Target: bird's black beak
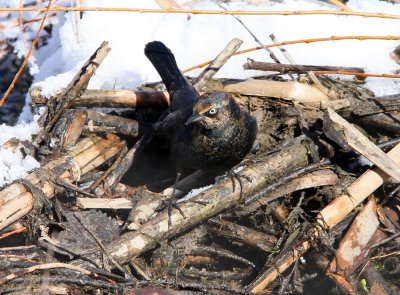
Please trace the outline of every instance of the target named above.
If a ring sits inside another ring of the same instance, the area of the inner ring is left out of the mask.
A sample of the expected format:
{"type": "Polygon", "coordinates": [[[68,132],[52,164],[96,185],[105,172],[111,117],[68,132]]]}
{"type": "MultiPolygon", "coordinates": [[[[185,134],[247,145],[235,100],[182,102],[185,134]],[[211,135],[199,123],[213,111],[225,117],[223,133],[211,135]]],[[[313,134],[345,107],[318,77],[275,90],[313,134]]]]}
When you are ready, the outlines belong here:
{"type": "Polygon", "coordinates": [[[193,123],[198,122],[203,120],[204,118],[203,116],[199,114],[194,112],[191,116],[186,122],[185,125],[187,126],[193,123]]]}

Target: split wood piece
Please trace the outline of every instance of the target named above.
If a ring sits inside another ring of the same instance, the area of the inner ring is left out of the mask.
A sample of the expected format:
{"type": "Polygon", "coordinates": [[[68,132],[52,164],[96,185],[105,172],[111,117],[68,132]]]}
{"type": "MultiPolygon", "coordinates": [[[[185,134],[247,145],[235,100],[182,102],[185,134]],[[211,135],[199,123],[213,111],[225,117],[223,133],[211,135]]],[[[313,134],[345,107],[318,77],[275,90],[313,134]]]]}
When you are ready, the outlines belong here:
{"type": "Polygon", "coordinates": [[[320,169],[295,178],[273,190],[273,191],[258,199],[257,202],[254,202],[246,206],[236,214],[240,215],[238,216],[248,215],[256,210],[260,207],[269,203],[285,195],[289,196],[296,191],[310,188],[337,184],[339,180],[337,176],[333,171],[326,169],[320,169]]]}
{"type": "Polygon", "coordinates": [[[320,90],[312,86],[302,83],[290,81],[286,82],[262,80],[233,80],[229,79],[221,82],[214,81],[210,81],[207,86],[206,90],[221,90],[227,92],[253,96],[270,97],[284,99],[316,107],[320,107],[323,102],[328,103],[330,98],[320,90]]]}
{"type": "MultiPolygon", "coordinates": [[[[123,235],[109,246],[107,250],[116,261],[121,264],[127,263],[131,258],[136,256],[155,246],[159,243],[195,226],[204,221],[227,209],[231,209],[240,202],[240,186],[236,182],[236,190],[233,192],[232,180],[227,176],[209,189],[201,193],[190,201],[180,204],[181,211],[189,218],[184,218],[177,209],[172,211],[171,218],[172,226],[168,227],[169,219],[168,212],[162,212],[153,219],[143,225],[139,232],[130,232],[123,235]]],[[[250,165],[241,170],[240,174],[248,178],[252,179],[252,182],[243,181],[243,198],[245,199],[266,185],[300,167],[307,165],[308,158],[307,153],[307,148],[301,144],[297,144],[281,150],[279,153],[269,156],[250,165]]]]}
{"type": "Polygon", "coordinates": [[[193,83],[194,86],[197,91],[201,91],[208,81],[214,77],[214,76],[219,70],[229,59],[236,51],[242,45],[243,41],[237,38],[233,38],[226,46],[218,55],[203,71],[196,79],[193,83]]]}
{"type": "MultiPolygon", "coordinates": [[[[72,182],[78,179],[82,175],[92,170],[111,158],[119,152],[126,144],[113,134],[109,134],[104,138],[94,136],[88,137],[82,140],[65,156],[59,157],[31,173],[26,177],[26,181],[31,183],[42,192],[45,196],[49,198],[53,197],[57,186],[51,181],[51,177],[47,179],[43,179],[47,175],[43,175],[46,171],[50,171],[56,177],[72,182]]],[[[7,187],[0,192],[0,229],[4,228],[30,212],[33,207],[35,197],[27,190],[23,184],[16,182],[7,187]]]]}
{"type": "MultiPolygon", "coordinates": [[[[71,102],[71,107],[99,107],[122,108],[149,107],[154,107],[167,108],[169,104],[169,96],[167,92],[157,91],[124,90],[106,90],[86,89],[77,97],[71,102]]],[[[47,104],[49,98],[43,95],[42,92],[41,87],[33,86],[30,90],[30,95],[34,104],[40,105],[47,104]]],[[[59,91],[64,92],[64,88],[59,91]]]]}
{"type": "Polygon", "coordinates": [[[368,251],[368,243],[371,239],[378,228],[379,224],[379,221],[377,213],[377,206],[373,198],[370,197],[368,201],[357,216],[342,239],[336,252],[335,257],[330,264],[327,272],[347,293],[355,293],[353,287],[346,278],[351,275],[365,258],[362,254],[368,251]]]}
{"type": "Polygon", "coordinates": [[[36,145],[40,144],[44,138],[52,128],[64,112],[66,109],[70,108],[71,104],[75,97],[77,97],[82,90],[86,88],[88,84],[90,79],[94,74],[97,69],[108,54],[111,50],[108,46],[108,42],[104,41],[91,57],[88,60],[62,93],[60,100],[61,104],[53,116],[50,121],[39,133],[36,137],[34,141],[36,145]]]}
{"type": "MultiPolygon", "coordinates": [[[[131,195],[135,193],[136,189],[121,183],[118,183],[114,188],[114,193],[113,191],[112,199],[108,198],[83,198],[77,197],[76,202],[79,208],[84,209],[97,209],[112,210],[123,209],[128,210],[132,209],[132,202],[130,199],[123,197],[114,197],[115,195],[120,196],[124,196],[131,195]]],[[[104,192],[102,190],[103,194],[104,196],[104,192]]]]}
{"type": "Polygon", "coordinates": [[[75,145],[82,133],[85,124],[87,120],[87,112],[78,110],[72,113],[67,113],[63,115],[66,117],[66,124],[62,127],[63,133],[61,137],[61,151],[70,150],[75,145]]]}
{"type": "Polygon", "coordinates": [[[78,197],[76,202],[78,207],[82,209],[104,209],[104,210],[108,209],[112,210],[125,209],[132,209],[132,201],[126,198],[116,198],[112,199],[106,198],[94,198],[78,197]]]}
{"type": "MultiPolygon", "coordinates": [[[[261,293],[275,278],[289,267],[303,254],[311,247],[312,240],[318,238],[320,228],[330,229],[341,221],[364,200],[370,195],[379,187],[390,179],[388,175],[382,171],[377,167],[368,170],[363,174],[347,188],[347,193],[338,196],[326,207],[318,214],[317,221],[317,226],[311,235],[309,240],[303,242],[295,247],[292,252],[287,254],[272,267],[262,274],[256,281],[251,284],[251,291],[254,293],[261,293]]],[[[400,166],[400,143],[386,154],[400,166]]]]}
{"type": "Polygon", "coordinates": [[[399,182],[400,182],[400,171],[399,166],[380,149],[355,127],[344,119],[333,110],[329,108],[324,115],[324,125],[323,129],[326,135],[344,148],[350,147],[364,156],[382,170],[399,182]]]}
{"type": "Polygon", "coordinates": [[[209,221],[212,226],[207,228],[213,233],[224,237],[231,240],[236,243],[240,243],[251,246],[256,247],[262,250],[267,252],[271,252],[273,247],[275,246],[278,240],[276,237],[235,223],[215,218],[209,221]]]}
{"type": "MultiPolygon", "coordinates": [[[[267,199],[273,200],[280,197],[285,195],[289,195],[296,191],[305,189],[310,188],[337,184],[339,180],[337,176],[333,171],[326,169],[320,169],[322,170],[317,170],[304,175],[292,180],[286,184],[279,187],[272,192],[268,194],[267,199]]],[[[258,200],[259,203],[262,199],[262,198],[258,200]]]]}
{"type": "Polygon", "coordinates": [[[284,74],[287,73],[305,73],[309,71],[344,71],[364,73],[364,69],[357,67],[350,67],[328,66],[305,65],[291,64],[281,64],[255,61],[251,61],[243,64],[243,69],[248,70],[272,71],[276,71],[284,74]]]}
{"type": "Polygon", "coordinates": [[[96,111],[86,110],[87,116],[87,122],[88,126],[84,127],[84,132],[95,132],[99,130],[104,132],[116,133],[136,137],[139,135],[139,126],[137,121],[119,116],[101,113],[96,111]]]}

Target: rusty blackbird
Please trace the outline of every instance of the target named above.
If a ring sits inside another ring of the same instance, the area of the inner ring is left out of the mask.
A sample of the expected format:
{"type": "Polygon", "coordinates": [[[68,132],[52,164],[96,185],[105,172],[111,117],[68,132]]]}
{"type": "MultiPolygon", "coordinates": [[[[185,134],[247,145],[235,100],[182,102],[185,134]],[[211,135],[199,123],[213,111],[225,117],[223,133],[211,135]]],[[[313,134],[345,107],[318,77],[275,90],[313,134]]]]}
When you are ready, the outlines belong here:
{"type": "Polygon", "coordinates": [[[170,153],[178,174],[190,170],[201,170],[219,173],[223,173],[239,163],[249,153],[255,140],[257,132],[257,124],[255,119],[246,111],[239,106],[230,94],[219,91],[208,92],[200,96],[195,89],[179,70],[173,54],[162,42],[154,41],[147,44],[145,48],[145,54],[160,75],[170,95],[170,105],[169,112],[154,125],[154,132],[166,138],[170,146],[170,153]]]}

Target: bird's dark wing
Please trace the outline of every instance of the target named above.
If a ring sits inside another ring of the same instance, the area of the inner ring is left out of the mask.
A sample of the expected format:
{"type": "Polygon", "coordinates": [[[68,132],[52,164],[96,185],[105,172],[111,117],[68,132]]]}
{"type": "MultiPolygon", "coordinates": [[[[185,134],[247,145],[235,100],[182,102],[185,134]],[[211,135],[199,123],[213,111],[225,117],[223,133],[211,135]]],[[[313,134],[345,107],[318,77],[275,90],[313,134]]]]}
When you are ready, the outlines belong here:
{"type": "Polygon", "coordinates": [[[151,62],[159,74],[171,97],[171,103],[170,108],[171,112],[182,109],[191,104],[196,100],[199,95],[192,85],[189,82],[180,71],[177,65],[175,58],[170,49],[165,46],[161,41],[154,41],[147,44],[145,48],[145,54],[151,62]]]}
{"type": "Polygon", "coordinates": [[[173,134],[182,130],[181,132],[185,132],[185,123],[188,119],[192,112],[191,107],[186,107],[186,108],[175,111],[170,113],[161,120],[155,123],[153,126],[154,129],[157,134],[161,134],[167,137],[171,138],[173,134]]]}

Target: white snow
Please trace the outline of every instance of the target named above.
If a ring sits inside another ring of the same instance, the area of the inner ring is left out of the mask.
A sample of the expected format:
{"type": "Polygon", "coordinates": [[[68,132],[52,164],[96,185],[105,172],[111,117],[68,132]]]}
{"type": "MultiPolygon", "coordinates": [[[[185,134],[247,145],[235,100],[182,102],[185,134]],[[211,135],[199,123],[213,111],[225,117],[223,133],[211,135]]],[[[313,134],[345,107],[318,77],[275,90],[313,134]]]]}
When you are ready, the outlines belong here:
{"type": "MultiPolygon", "coordinates": [[[[8,149],[0,148],[0,187],[16,179],[24,177],[33,169],[40,167],[40,165],[31,155],[24,155],[19,147],[14,149],[8,149]]],[[[39,132],[39,127],[36,121],[39,117],[35,115],[35,119],[30,123],[24,123],[14,127],[11,127],[4,124],[0,124],[0,146],[10,139],[15,138],[20,139],[21,141],[25,140],[32,141],[32,134],[39,132]]]]}
{"type": "MultiPolygon", "coordinates": [[[[160,80],[159,76],[144,55],[143,50],[146,43],[153,40],[163,41],[174,53],[180,68],[184,69],[214,58],[231,39],[240,37],[244,42],[240,49],[258,46],[244,27],[230,15],[219,15],[158,14],[126,12],[84,12],[82,18],[78,20],[79,13],[60,13],[51,19],[53,26],[53,37],[49,40],[49,44],[34,53],[35,65],[39,68],[34,77],[34,83],[43,87],[44,94],[49,94],[67,85],[75,74],[99,45],[106,39],[112,50],[89,83],[89,88],[116,89],[132,89],[144,82],[160,80]]],[[[400,35],[399,20],[350,16],[318,15],[278,16],[240,16],[240,18],[253,33],[265,44],[272,43],[268,36],[273,33],[280,41],[344,35],[400,35]]],[[[364,67],[367,72],[382,73],[394,73],[400,66],[390,59],[389,54],[399,43],[398,41],[364,40],[366,41],[348,40],[291,45],[285,47],[298,64],[353,66],[364,67]]],[[[230,10],[338,10],[335,6],[320,1],[310,0],[285,0],[280,3],[272,2],[257,5],[241,2],[222,4],[230,10]]],[[[270,61],[269,55],[264,49],[232,57],[216,76],[221,77],[242,78],[261,73],[252,71],[242,71],[242,64],[249,58],[261,61],[270,61]]],[[[392,4],[377,0],[351,0],[346,3],[352,10],[394,14],[400,14],[400,4],[392,4]]],[[[80,3],[85,7],[126,7],[159,8],[153,0],[124,1],[87,0],[80,3]]],[[[379,95],[400,93],[400,83],[397,79],[367,78],[366,86],[379,95]]],[[[197,1],[179,0],[178,2],[183,8],[194,9],[222,9],[211,0],[197,1]]],[[[30,109],[27,105],[19,119],[20,124],[33,121],[30,109]]],[[[14,27],[0,32],[4,36],[15,36],[20,43],[20,31],[14,27]]],[[[20,0],[0,0],[0,6],[18,7],[20,0]]],[[[37,130],[19,125],[12,130],[23,130],[29,135],[37,130]]],[[[28,34],[35,35],[39,22],[29,25],[28,34]]],[[[281,61],[286,62],[278,50],[272,49],[281,61]]],[[[193,76],[197,75],[201,69],[187,73],[193,76]]],[[[0,126],[0,135],[5,126],[0,126]]]]}

